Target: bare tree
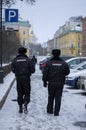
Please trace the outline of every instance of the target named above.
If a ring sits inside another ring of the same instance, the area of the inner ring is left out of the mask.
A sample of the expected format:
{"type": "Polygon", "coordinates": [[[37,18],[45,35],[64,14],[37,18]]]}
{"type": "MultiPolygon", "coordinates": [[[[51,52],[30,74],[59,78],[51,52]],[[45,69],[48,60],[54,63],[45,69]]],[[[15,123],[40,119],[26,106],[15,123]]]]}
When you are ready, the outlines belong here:
{"type": "MultiPolygon", "coordinates": [[[[16,0],[2,0],[3,5],[8,6],[10,6],[16,3],[18,1],[16,0]]],[[[37,0],[21,0],[19,1],[23,1],[29,4],[33,5],[36,1],[37,0]]]]}
{"type": "Polygon", "coordinates": [[[5,31],[4,29],[3,33],[2,37],[3,35],[3,47],[2,45],[3,53],[3,62],[5,63],[11,61],[13,57],[17,54],[17,51],[18,47],[22,46],[21,45],[20,40],[17,33],[15,32],[17,31],[5,31]]]}

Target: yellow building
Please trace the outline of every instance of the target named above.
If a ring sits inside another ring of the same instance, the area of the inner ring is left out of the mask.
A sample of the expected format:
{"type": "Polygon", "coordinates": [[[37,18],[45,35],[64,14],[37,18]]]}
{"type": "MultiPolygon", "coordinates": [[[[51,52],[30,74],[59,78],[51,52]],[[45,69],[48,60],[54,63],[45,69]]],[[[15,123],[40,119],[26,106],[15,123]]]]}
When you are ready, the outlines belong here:
{"type": "Polygon", "coordinates": [[[29,55],[29,49],[28,49],[29,47],[29,35],[30,37],[29,31],[31,26],[29,22],[30,21],[19,21],[18,25],[19,23],[19,36],[21,44],[21,45],[25,46],[28,50],[28,55],[29,55]]]}
{"type": "Polygon", "coordinates": [[[29,49],[29,44],[30,42],[29,41],[30,37],[29,39],[30,35],[30,29],[31,25],[30,25],[29,21],[20,21],[18,22],[11,23],[11,22],[6,23],[8,22],[4,23],[5,27],[5,30],[9,30],[13,32],[14,30],[16,33],[16,35],[17,33],[20,41],[20,44],[28,49],[28,54],[29,56],[29,50],[28,47],[29,49]]]}
{"type": "Polygon", "coordinates": [[[19,24],[19,35],[20,33],[19,38],[20,36],[21,45],[25,46],[26,47],[28,51],[28,54],[29,56],[31,51],[30,44],[36,44],[37,40],[37,39],[32,28],[31,23],[30,25],[29,21],[20,21],[19,24]]]}
{"type": "Polygon", "coordinates": [[[55,46],[55,48],[57,48],[61,49],[61,54],[67,56],[80,56],[82,53],[82,16],[78,16],[76,17],[70,17],[68,21],[66,21],[64,25],[59,28],[56,32],[54,36],[55,46]]]}
{"type": "Polygon", "coordinates": [[[77,56],[81,55],[82,51],[82,35],[81,31],[74,30],[72,31],[68,31],[63,34],[62,33],[59,37],[59,43],[60,41],[59,46],[60,50],[61,48],[61,53],[62,55],[77,56]]]}

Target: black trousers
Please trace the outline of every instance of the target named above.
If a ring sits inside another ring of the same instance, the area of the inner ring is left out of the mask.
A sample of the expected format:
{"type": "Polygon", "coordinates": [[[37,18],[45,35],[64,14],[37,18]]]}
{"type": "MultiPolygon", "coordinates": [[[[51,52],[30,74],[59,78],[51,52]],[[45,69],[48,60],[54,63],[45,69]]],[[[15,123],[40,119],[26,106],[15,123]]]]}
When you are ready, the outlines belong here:
{"type": "Polygon", "coordinates": [[[53,84],[49,84],[48,87],[48,101],[47,108],[47,112],[52,113],[53,113],[54,110],[54,114],[59,114],[60,109],[61,105],[61,100],[63,89],[63,84],[59,84],[55,85],[53,84]]]}
{"type": "Polygon", "coordinates": [[[19,105],[21,105],[25,102],[27,102],[27,105],[30,101],[30,90],[31,92],[30,78],[27,76],[18,76],[20,77],[16,77],[17,83],[17,97],[18,95],[17,100],[19,105]]]}

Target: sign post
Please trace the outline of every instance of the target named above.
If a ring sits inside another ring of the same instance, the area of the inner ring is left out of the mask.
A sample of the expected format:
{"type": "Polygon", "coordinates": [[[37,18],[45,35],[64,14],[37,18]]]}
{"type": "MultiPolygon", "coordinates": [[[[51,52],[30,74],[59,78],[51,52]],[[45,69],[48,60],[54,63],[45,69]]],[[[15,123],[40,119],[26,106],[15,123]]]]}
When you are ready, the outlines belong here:
{"type": "MultiPolygon", "coordinates": [[[[0,83],[3,83],[4,74],[2,64],[2,53],[3,55],[2,50],[2,42],[3,44],[2,37],[2,0],[0,0],[0,83]]],[[[5,22],[18,22],[18,9],[5,9],[5,22]]]]}
{"type": "Polygon", "coordinates": [[[4,74],[2,66],[2,0],[0,0],[0,83],[3,83],[4,74]]]}

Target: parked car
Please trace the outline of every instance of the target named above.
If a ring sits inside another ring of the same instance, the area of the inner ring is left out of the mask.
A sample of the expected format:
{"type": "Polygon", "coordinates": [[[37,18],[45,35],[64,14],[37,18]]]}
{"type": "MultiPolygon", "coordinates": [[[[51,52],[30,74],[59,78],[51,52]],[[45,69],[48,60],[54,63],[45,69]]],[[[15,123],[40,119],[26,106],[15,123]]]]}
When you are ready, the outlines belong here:
{"type": "Polygon", "coordinates": [[[74,58],[74,56],[60,56],[64,61],[65,59],[65,61],[69,59],[74,58]]]}
{"type": "Polygon", "coordinates": [[[86,90],[86,73],[84,73],[80,75],[77,82],[77,86],[79,89],[86,90]]]}
{"type": "Polygon", "coordinates": [[[76,58],[71,58],[65,61],[69,64],[70,68],[74,67],[74,66],[79,64],[80,63],[84,61],[86,61],[86,57],[74,57],[76,58]]]}
{"type": "Polygon", "coordinates": [[[44,68],[46,65],[46,64],[51,58],[49,55],[48,57],[44,57],[40,62],[39,60],[39,68],[43,73],[44,68]]]}
{"type": "Polygon", "coordinates": [[[78,70],[75,72],[70,73],[67,77],[66,75],[66,79],[65,84],[66,84],[72,87],[73,88],[78,88],[78,79],[81,75],[86,73],[86,70],[78,70]]]}
{"type": "Polygon", "coordinates": [[[86,69],[86,61],[83,62],[75,66],[72,66],[70,69],[70,73],[75,72],[77,72],[77,70],[82,70],[86,69]]]}
{"type": "MultiPolygon", "coordinates": [[[[39,67],[42,72],[43,72],[44,68],[45,67],[47,62],[52,58],[52,56],[48,56],[44,58],[39,62],[39,67]]],[[[68,59],[72,58],[72,56],[60,56],[62,59],[66,61],[68,59]]]]}

